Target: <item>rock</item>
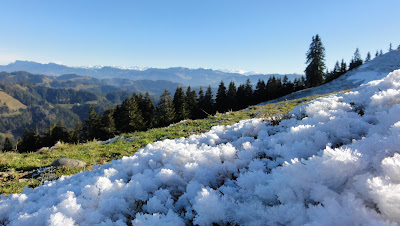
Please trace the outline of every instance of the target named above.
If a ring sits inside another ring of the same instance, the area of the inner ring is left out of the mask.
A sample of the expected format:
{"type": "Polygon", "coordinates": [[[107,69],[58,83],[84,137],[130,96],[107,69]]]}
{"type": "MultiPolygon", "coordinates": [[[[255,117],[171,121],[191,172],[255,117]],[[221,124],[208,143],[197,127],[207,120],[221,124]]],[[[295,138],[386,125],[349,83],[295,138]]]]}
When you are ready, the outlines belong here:
{"type": "Polygon", "coordinates": [[[82,168],[86,166],[86,163],[82,161],[74,159],[64,158],[60,158],[53,162],[50,166],[61,167],[67,167],[82,168]]]}

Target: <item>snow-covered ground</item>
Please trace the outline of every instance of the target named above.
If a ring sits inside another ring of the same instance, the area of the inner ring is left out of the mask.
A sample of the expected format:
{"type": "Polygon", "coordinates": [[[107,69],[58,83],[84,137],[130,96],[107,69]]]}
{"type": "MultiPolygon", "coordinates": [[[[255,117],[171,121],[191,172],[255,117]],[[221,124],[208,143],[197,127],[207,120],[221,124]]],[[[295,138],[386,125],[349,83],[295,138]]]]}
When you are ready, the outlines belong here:
{"type": "Polygon", "coordinates": [[[125,225],[128,221],[135,225],[182,225],[191,223],[201,225],[222,224],[255,225],[373,225],[400,224],[400,69],[383,78],[361,86],[348,93],[329,96],[296,108],[291,113],[291,117],[274,126],[260,119],[244,120],[232,126],[217,126],[207,133],[179,139],[156,142],[139,151],[135,155],[117,160],[98,169],[53,181],[34,189],[27,189],[22,193],[0,198],[0,223],[12,225],[125,225]]]}
{"type": "Polygon", "coordinates": [[[326,94],[334,92],[338,92],[344,90],[351,89],[355,88],[364,83],[364,84],[374,80],[382,79],[384,77],[389,73],[395,70],[400,69],[400,50],[393,50],[393,51],[386,53],[382,56],[376,57],[372,60],[364,64],[357,68],[350,71],[329,83],[313,88],[303,90],[260,104],[275,103],[277,102],[305,97],[317,94],[326,94]]]}

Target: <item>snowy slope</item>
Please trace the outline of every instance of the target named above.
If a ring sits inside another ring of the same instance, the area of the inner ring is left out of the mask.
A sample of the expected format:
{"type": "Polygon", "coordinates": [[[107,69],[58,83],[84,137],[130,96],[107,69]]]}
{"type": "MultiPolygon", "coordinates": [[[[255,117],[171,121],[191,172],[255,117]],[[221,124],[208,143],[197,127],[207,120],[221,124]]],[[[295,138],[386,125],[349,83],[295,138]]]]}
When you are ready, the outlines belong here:
{"type": "Polygon", "coordinates": [[[350,92],[318,99],[304,106],[298,107],[292,111],[292,116],[275,127],[259,119],[242,121],[232,126],[216,126],[209,132],[184,139],[168,140],[151,144],[134,155],[117,160],[96,170],[62,178],[34,189],[26,189],[23,193],[0,198],[0,222],[11,225],[125,225],[128,221],[135,225],[182,225],[191,223],[201,225],[221,224],[262,225],[387,225],[400,223],[400,69],[379,80],[373,81],[350,92]]]}
{"type": "Polygon", "coordinates": [[[373,80],[381,79],[391,72],[395,70],[400,69],[400,50],[393,50],[366,63],[357,68],[350,71],[338,78],[328,83],[321,86],[304,90],[299,91],[280,98],[276,99],[263,103],[263,104],[279,102],[286,99],[288,100],[300,98],[310,96],[317,94],[326,94],[334,92],[338,92],[343,90],[352,89],[369,82],[373,80]]]}

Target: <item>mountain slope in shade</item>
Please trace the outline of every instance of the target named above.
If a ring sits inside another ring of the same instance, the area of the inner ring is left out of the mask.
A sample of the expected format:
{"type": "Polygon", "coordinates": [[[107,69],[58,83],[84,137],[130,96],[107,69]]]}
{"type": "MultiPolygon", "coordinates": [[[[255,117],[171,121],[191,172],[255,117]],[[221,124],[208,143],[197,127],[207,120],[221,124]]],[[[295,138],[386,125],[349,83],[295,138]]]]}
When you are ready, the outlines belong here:
{"type": "Polygon", "coordinates": [[[0,198],[0,222],[11,225],[41,224],[58,225],[126,225],[180,225],[191,224],[206,225],[219,224],[260,225],[386,225],[400,223],[400,138],[400,69],[379,80],[374,80],[349,92],[318,99],[293,110],[290,117],[275,126],[260,119],[245,120],[231,126],[217,126],[207,133],[178,139],[161,141],[149,144],[134,155],[117,160],[98,169],[59,179],[33,189],[26,188],[23,193],[0,198]]]}
{"type": "MultiPolygon", "coordinates": [[[[272,74],[268,75],[259,74],[246,76],[238,73],[232,73],[215,70],[199,68],[200,69],[190,69],[181,67],[177,67],[164,69],[150,68],[143,70],[126,69],[106,66],[107,67],[94,67],[90,68],[76,67],[70,67],[53,63],[45,64],[27,61],[18,61],[5,65],[0,65],[0,71],[12,72],[17,71],[27,71],[31,73],[48,75],[53,76],[59,76],[65,74],[74,74],[102,79],[125,78],[131,80],[164,80],[182,84],[186,86],[206,86],[210,85],[216,88],[222,79],[226,84],[233,80],[237,84],[244,84],[248,78],[254,84],[260,79],[267,81],[272,74]]],[[[301,77],[301,75],[295,74],[287,74],[290,80],[301,77]]],[[[276,75],[274,76],[283,77],[283,75],[276,75]]]]}

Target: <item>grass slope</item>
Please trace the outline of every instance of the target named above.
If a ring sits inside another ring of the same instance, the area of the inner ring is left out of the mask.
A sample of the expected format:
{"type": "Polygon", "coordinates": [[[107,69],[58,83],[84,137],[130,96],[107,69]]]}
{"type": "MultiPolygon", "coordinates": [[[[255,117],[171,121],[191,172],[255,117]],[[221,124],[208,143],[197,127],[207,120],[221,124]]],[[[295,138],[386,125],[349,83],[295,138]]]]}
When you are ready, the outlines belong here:
{"type": "Polygon", "coordinates": [[[20,109],[26,109],[27,107],[27,106],[23,104],[19,101],[6,93],[2,91],[0,91],[0,104],[4,104],[5,103],[11,111],[16,111],[20,109]]]}
{"type": "Polygon", "coordinates": [[[106,144],[96,141],[92,141],[82,144],[61,144],[50,150],[42,150],[32,153],[26,153],[22,154],[13,152],[0,153],[0,194],[8,194],[21,192],[25,186],[34,187],[38,186],[45,180],[50,180],[55,179],[63,175],[68,175],[77,173],[83,169],[61,168],[57,168],[51,172],[47,172],[38,178],[31,178],[30,171],[38,168],[47,166],[60,157],[66,157],[84,161],[89,165],[83,170],[92,170],[94,165],[100,165],[125,156],[129,156],[135,153],[138,149],[158,140],[171,139],[182,137],[187,137],[193,134],[198,134],[210,130],[212,126],[221,125],[231,125],[245,119],[258,117],[267,120],[275,120],[276,116],[281,116],[288,113],[296,106],[312,100],[320,96],[314,96],[260,106],[253,106],[241,111],[231,112],[220,114],[203,119],[197,120],[187,120],[162,128],[157,128],[142,132],[137,132],[126,134],[122,134],[123,137],[132,139],[117,139],[116,142],[106,144]]]}

